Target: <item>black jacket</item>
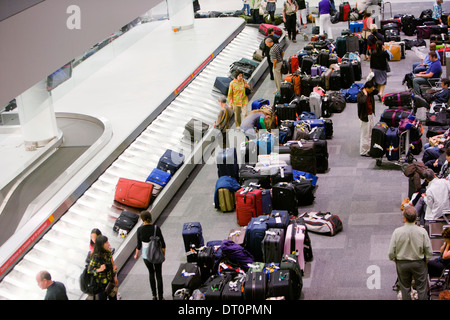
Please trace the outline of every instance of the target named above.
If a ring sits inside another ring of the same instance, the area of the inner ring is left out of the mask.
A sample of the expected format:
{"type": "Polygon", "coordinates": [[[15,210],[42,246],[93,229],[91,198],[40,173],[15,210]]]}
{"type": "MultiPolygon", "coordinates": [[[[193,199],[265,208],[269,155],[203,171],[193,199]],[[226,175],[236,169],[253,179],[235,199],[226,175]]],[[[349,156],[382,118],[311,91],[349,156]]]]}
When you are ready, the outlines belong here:
{"type": "MultiPolygon", "coordinates": [[[[363,89],[362,89],[358,92],[357,97],[357,102],[358,116],[360,120],[364,122],[368,122],[367,100],[367,97],[363,91],[363,89]]],[[[374,93],[370,93],[369,96],[371,100],[373,108],[373,114],[375,114],[375,104],[374,93]]]]}

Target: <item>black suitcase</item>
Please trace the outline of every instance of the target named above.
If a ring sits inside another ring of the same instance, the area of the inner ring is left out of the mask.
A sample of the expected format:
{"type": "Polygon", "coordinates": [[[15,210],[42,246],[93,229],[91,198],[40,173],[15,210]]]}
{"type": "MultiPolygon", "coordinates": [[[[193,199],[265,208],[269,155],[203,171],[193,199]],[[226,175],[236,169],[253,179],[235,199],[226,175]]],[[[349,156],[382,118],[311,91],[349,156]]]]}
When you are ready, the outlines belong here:
{"type": "Polygon", "coordinates": [[[326,139],[331,139],[333,136],[334,131],[333,126],[333,121],[330,119],[324,119],[324,125],[325,129],[326,139]]]}
{"type": "Polygon", "coordinates": [[[206,281],[210,275],[214,273],[213,269],[215,264],[215,253],[216,253],[213,247],[209,246],[204,246],[198,251],[197,256],[197,265],[199,266],[201,274],[202,282],[206,281]]]}
{"type": "Polygon", "coordinates": [[[251,166],[244,165],[240,168],[239,173],[239,184],[242,185],[248,180],[255,180],[260,187],[264,189],[270,189],[271,185],[270,175],[263,175],[258,171],[257,171],[251,166]]]}
{"type": "MultiPolygon", "coordinates": [[[[314,144],[316,157],[316,161],[317,173],[324,173],[328,170],[329,166],[328,157],[329,157],[328,150],[328,144],[326,140],[324,139],[315,139],[313,140],[314,144]]],[[[318,131],[319,130],[321,129],[317,127],[318,131]]]]}
{"type": "Polygon", "coordinates": [[[313,204],[313,203],[315,199],[314,190],[315,192],[315,187],[310,179],[299,179],[301,180],[296,180],[292,182],[295,192],[295,194],[298,206],[307,206],[313,204]]]}
{"type": "Polygon", "coordinates": [[[341,84],[342,89],[347,89],[351,87],[355,80],[354,79],[354,73],[353,68],[350,62],[341,62],[340,66],[341,84]]]}
{"type": "Polygon", "coordinates": [[[223,148],[218,151],[216,158],[217,167],[218,171],[218,177],[225,176],[229,176],[234,178],[237,180],[239,177],[239,166],[237,158],[237,153],[236,148],[223,148]]]}
{"type": "Polygon", "coordinates": [[[194,263],[186,263],[181,263],[171,283],[172,291],[173,296],[177,290],[182,289],[188,289],[192,293],[194,290],[199,288],[202,284],[200,272],[200,268],[194,263]]]}
{"type": "Polygon", "coordinates": [[[303,96],[309,97],[309,96],[312,91],[311,79],[311,75],[301,73],[301,92],[303,96]]]}
{"type": "Polygon", "coordinates": [[[449,129],[449,126],[428,126],[426,136],[428,138],[438,135],[442,134],[447,130],[449,129]]]}
{"type": "Polygon", "coordinates": [[[361,62],[357,61],[352,61],[351,63],[353,70],[354,77],[354,81],[361,81],[362,77],[362,73],[361,62]]]}
{"type": "MultiPolygon", "coordinates": [[[[292,281],[293,289],[293,294],[292,299],[296,300],[300,298],[303,286],[303,273],[298,262],[298,257],[294,254],[283,254],[281,262],[279,266],[282,271],[290,271],[290,277],[292,281]]],[[[310,238],[306,232],[304,243],[306,245],[310,243],[306,240],[310,238]]],[[[311,254],[311,258],[307,258],[307,254],[305,254],[305,261],[312,261],[312,252],[311,254]]],[[[309,250],[308,248],[303,251],[309,250]]]]}
{"type": "Polygon", "coordinates": [[[224,288],[227,283],[231,280],[232,276],[230,273],[224,272],[219,275],[215,274],[210,276],[206,281],[202,287],[205,296],[205,300],[222,300],[222,293],[224,288]]]}
{"type": "Polygon", "coordinates": [[[318,62],[320,65],[328,68],[329,66],[329,61],[330,55],[328,51],[328,50],[324,51],[320,51],[319,54],[318,58],[318,62]]]}
{"type": "Polygon", "coordinates": [[[276,174],[271,176],[271,181],[272,185],[276,184],[280,182],[289,182],[293,181],[293,171],[292,166],[288,165],[280,168],[279,172],[276,174]]]}
{"type": "Polygon", "coordinates": [[[275,270],[269,274],[267,289],[267,293],[268,297],[284,297],[285,300],[296,300],[299,298],[298,291],[298,287],[295,283],[294,278],[293,271],[289,270],[275,270]]]}
{"type": "Polygon", "coordinates": [[[185,126],[185,128],[184,135],[193,142],[196,141],[200,141],[208,130],[209,129],[209,125],[199,120],[195,119],[191,119],[185,126]]]}
{"type": "Polygon", "coordinates": [[[330,77],[330,90],[333,91],[338,91],[342,89],[342,85],[341,74],[340,70],[333,70],[330,77]]]}
{"type": "Polygon", "coordinates": [[[238,275],[226,283],[222,291],[222,300],[226,301],[228,300],[232,300],[234,301],[243,299],[244,283],[245,279],[245,275],[238,275]]]}
{"type": "Polygon", "coordinates": [[[297,202],[295,190],[294,186],[289,182],[280,182],[272,186],[272,206],[273,210],[285,210],[294,215],[298,214],[297,206],[297,202]]]}
{"type": "Polygon", "coordinates": [[[123,230],[127,232],[131,231],[138,221],[139,219],[139,215],[135,213],[130,211],[125,210],[123,211],[122,211],[118,218],[116,220],[113,227],[113,231],[118,232],[120,231],[118,230],[123,230]]]}
{"type": "Polygon", "coordinates": [[[384,155],[385,151],[386,134],[388,127],[385,123],[379,122],[372,128],[371,141],[371,146],[369,151],[369,155],[374,158],[380,158],[384,155]]]}
{"type": "Polygon", "coordinates": [[[279,104],[275,105],[275,113],[278,119],[278,121],[287,120],[296,120],[297,116],[297,106],[293,104],[290,104],[287,103],[283,104],[279,104]]]}
{"type": "MultiPolygon", "coordinates": [[[[311,74],[311,68],[313,64],[314,66],[314,61],[312,57],[310,56],[304,56],[302,60],[301,69],[302,73],[305,73],[309,75],[311,74]]],[[[303,87],[302,88],[303,90],[303,87]]]]}
{"type": "Polygon", "coordinates": [[[314,143],[306,141],[302,141],[301,146],[297,143],[293,143],[289,145],[290,149],[291,161],[291,165],[295,171],[296,170],[310,173],[314,175],[317,173],[316,157],[314,143]]]}
{"type": "Polygon", "coordinates": [[[228,94],[229,85],[232,80],[231,78],[227,77],[216,77],[214,84],[214,88],[215,86],[223,95],[227,96],[228,94]]]}
{"type": "Polygon", "coordinates": [[[267,292],[267,277],[265,272],[259,271],[254,272],[248,271],[246,274],[246,278],[244,286],[244,300],[265,300],[267,292]]]}
{"type": "Polygon", "coordinates": [[[291,102],[295,95],[294,91],[294,87],[292,82],[285,81],[280,84],[280,95],[281,95],[280,99],[280,103],[285,103],[289,104],[291,102]]]}
{"type": "Polygon", "coordinates": [[[299,116],[302,112],[310,112],[309,97],[303,95],[299,97],[298,96],[293,99],[290,104],[295,105],[296,107],[296,112],[299,116]]]}
{"type": "Polygon", "coordinates": [[[280,263],[284,250],[285,230],[281,228],[269,228],[266,232],[264,238],[262,242],[263,254],[263,260],[266,264],[273,263],[280,263]]]}

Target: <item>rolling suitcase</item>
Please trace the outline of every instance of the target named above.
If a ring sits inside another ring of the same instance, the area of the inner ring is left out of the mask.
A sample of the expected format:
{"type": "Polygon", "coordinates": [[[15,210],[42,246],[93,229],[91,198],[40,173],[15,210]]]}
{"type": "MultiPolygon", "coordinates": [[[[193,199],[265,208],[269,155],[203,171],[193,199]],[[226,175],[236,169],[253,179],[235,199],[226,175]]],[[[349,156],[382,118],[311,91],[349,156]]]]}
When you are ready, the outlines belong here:
{"type": "Polygon", "coordinates": [[[309,97],[310,93],[312,92],[311,77],[310,75],[302,73],[301,78],[301,90],[302,96],[309,97]]]}
{"type": "Polygon", "coordinates": [[[300,96],[301,94],[301,77],[299,73],[294,73],[290,75],[289,75],[284,78],[284,81],[287,81],[292,83],[294,92],[294,96],[300,96]]]}
{"type": "Polygon", "coordinates": [[[202,227],[199,222],[188,222],[183,224],[182,235],[184,246],[185,251],[187,255],[187,262],[193,262],[197,261],[197,254],[192,254],[191,249],[198,249],[204,246],[204,240],[203,236],[202,227]]]}
{"type": "Polygon", "coordinates": [[[262,242],[263,256],[263,261],[266,263],[280,263],[284,251],[285,230],[281,228],[269,228],[266,232],[262,242]]]}
{"type": "Polygon", "coordinates": [[[222,300],[226,301],[233,300],[242,300],[243,298],[244,287],[245,275],[243,275],[239,274],[232,279],[228,282],[225,285],[222,291],[222,300]]]}
{"type": "Polygon", "coordinates": [[[244,300],[265,300],[267,292],[267,277],[265,272],[260,271],[256,272],[252,272],[248,271],[246,274],[246,278],[244,288],[244,300]]]}
{"type": "Polygon", "coordinates": [[[268,297],[284,297],[285,300],[294,300],[298,299],[298,287],[295,283],[295,276],[293,275],[293,271],[289,270],[275,270],[268,275],[267,293],[268,297]]]}
{"type": "Polygon", "coordinates": [[[226,188],[220,188],[217,190],[218,194],[218,198],[220,211],[225,212],[227,212],[234,211],[235,207],[235,200],[234,193],[228,189],[226,188]]]}
{"type": "Polygon", "coordinates": [[[170,180],[171,178],[171,173],[169,172],[163,171],[159,169],[155,168],[154,168],[147,178],[146,181],[147,182],[153,182],[160,185],[161,186],[165,187],[170,180]]]}
{"type": "Polygon", "coordinates": [[[227,238],[227,239],[232,241],[235,243],[243,246],[245,243],[245,241],[246,227],[240,227],[232,229],[231,229],[227,238]]]}
{"type": "Polygon", "coordinates": [[[233,275],[225,272],[220,275],[211,275],[206,281],[203,287],[205,291],[204,294],[205,296],[205,300],[222,300],[222,296],[223,290],[226,284],[231,280],[232,276],[233,275]]]}
{"type": "MultiPolygon", "coordinates": [[[[271,176],[271,184],[273,185],[280,182],[289,182],[293,180],[293,170],[291,165],[287,165],[285,166],[281,166],[279,172],[276,174],[271,176]]],[[[290,158],[288,155],[289,160],[290,162],[290,158]]]]}
{"type": "Polygon", "coordinates": [[[264,35],[267,36],[268,34],[268,30],[269,28],[273,28],[274,32],[276,35],[280,36],[282,35],[282,31],[278,26],[271,24],[261,23],[259,26],[259,32],[264,35]]]}
{"type": "Polygon", "coordinates": [[[236,209],[237,224],[241,226],[246,226],[250,222],[251,218],[259,216],[263,214],[262,209],[262,191],[259,189],[246,188],[242,188],[235,193],[236,209]]]}
{"type": "Polygon", "coordinates": [[[362,77],[362,73],[361,62],[357,61],[352,61],[351,64],[353,69],[354,77],[354,81],[361,81],[362,77]]]}
{"type": "Polygon", "coordinates": [[[227,77],[216,77],[214,84],[214,87],[218,89],[223,95],[227,96],[230,83],[232,80],[231,78],[227,77]]]}
{"type": "Polygon", "coordinates": [[[278,104],[274,106],[275,113],[278,119],[278,121],[289,120],[296,120],[297,116],[297,106],[289,103],[290,104],[287,103],[283,104],[278,104]]]}
{"type": "Polygon", "coordinates": [[[272,206],[274,210],[284,210],[288,211],[291,215],[297,215],[298,211],[297,210],[297,200],[296,196],[295,189],[292,183],[288,182],[280,182],[272,186],[272,206]]]}
{"type": "Polygon", "coordinates": [[[344,2],[339,5],[339,21],[348,21],[349,19],[350,9],[351,9],[349,4],[348,2],[344,2]]]}
{"type": "Polygon", "coordinates": [[[305,268],[305,264],[304,247],[306,229],[305,225],[297,223],[291,223],[287,228],[285,235],[284,254],[294,255],[300,268],[304,273],[305,268]]]}
{"type": "Polygon", "coordinates": [[[261,244],[265,236],[265,233],[268,228],[266,221],[268,220],[268,216],[259,216],[261,217],[252,218],[248,224],[245,233],[244,248],[254,257],[254,261],[263,261],[263,253],[261,244]]]}
{"type": "Polygon", "coordinates": [[[200,270],[201,277],[203,282],[207,281],[208,277],[215,273],[213,269],[214,269],[215,261],[215,251],[213,247],[208,245],[203,247],[198,251],[197,258],[197,265],[199,266],[200,270]]]}
{"type": "Polygon", "coordinates": [[[347,50],[346,46],[347,42],[346,37],[342,36],[340,36],[336,38],[336,53],[339,58],[342,58],[347,52],[347,50]]]}
{"type": "Polygon", "coordinates": [[[199,120],[195,119],[191,119],[185,126],[185,130],[184,133],[185,137],[186,137],[192,141],[190,142],[200,141],[208,130],[209,129],[209,125],[199,120]]]}
{"type": "Polygon", "coordinates": [[[271,191],[268,189],[261,189],[262,195],[262,214],[269,214],[271,211],[272,213],[272,200],[271,191]]]}
{"type": "Polygon", "coordinates": [[[353,68],[350,62],[342,62],[340,65],[341,85],[342,89],[347,89],[351,87],[351,85],[355,82],[354,77],[354,73],[353,68]]]}
{"type": "Polygon", "coordinates": [[[291,102],[295,95],[294,91],[294,87],[292,82],[284,81],[280,84],[280,91],[281,97],[280,104],[285,104],[285,103],[289,104],[291,102]]]}
{"type": "Polygon", "coordinates": [[[340,70],[333,70],[330,77],[330,86],[329,90],[334,91],[338,91],[342,89],[342,83],[340,70]]]}
{"type": "Polygon", "coordinates": [[[225,176],[229,176],[235,178],[237,181],[239,178],[239,166],[237,158],[237,153],[236,148],[221,148],[218,152],[216,158],[217,167],[218,171],[218,177],[225,176]]]}
{"type": "Polygon", "coordinates": [[[173,176],[177,170],[181,167],[184,162],[185,156],[181,153],[179,153],[169,149],[168,148],[160,158],[157,165],[157,168],[163,171],[169,171],[171,174],[173,176]]]}
{"type": "Polygon", "coordinates": [[[300,67],[299,62],[298,55],[296,54],[290,56],[288,61],[289,65],[289,73],[292,74],[296,72],[299,68],[300,67]]]}
{"type": "Polygon", "coordinates": [[[384,154],[385,152],[386,134],[388,127],[385,123],[381,122],[378,122],[372,129],[371,142],[371,146],[369,151],[369,155],[374,158],[381,158],[384,154]]]}
{"type": "Polygon", "coordinates": [[[399,160],[400,156],[400,148],[399,150],[400,143],[400,139],[399,135],[398,128],[393,127],[389,127],[387,130],[386,135],[386,142],[385,147],[386,147],[385,151],[386,157],[389,161],[394,161],[399,160]]]}
{"type": "Polygon", "coordinates": [[[131,207],[145,209],[143,208],[148,208],[152,195],[153,185],[149,183],[125,178],[119,178],[118,182],[117,182],[114,196],[114,200],[120,203],[131,207]]]}
{"type": "Polygon", "coordinates": [[[350,36],[346,36],[346,48],[347,52],[359,52],[360,45],[359,44],[359,39],[357,36],[349,35],[350,36]]]}
{"type": "MultiPolygon", "coordinates": [[[[301,69],[302,73],[307,73],[305,74],[311,75],[311,68],[314,64],[314,61],[312,57],[308,55],[309,56],[304,56],[302,60],[301,69]]],[[[302,87],[303,89],[303,86],[302,87]]]]}
{"type": "Polygon", "coordinates": [[[431,26],[417,26],[416,29],[417,35],[417,39],[429,39],[432,31],[431,26]]]}
{"type": "Polygon", "coordinates": [[[261,188],[266,189],[270,189],[271,186],[270,175],[262,175],[260,172],[256,171],[254,167],[245,165],[240,168],[239,173],[239,183],[244,186],[245,181],[252,180],[257,181],[257,183],[261,188]]]}
{"type": "Polygon", "coordinates": [[[252,102],[252,110],[256,110],[259,109],[264,106],[270,106],[270,101],[266,99],[261,98],[252,102]]]}
{"type": "Polygon", "coordinates": [[[314,175],[317,173],[316,157],[315,150],[315,146],[313,142],[307,141],[297,142],[299,143],[293,143],[289,145],[290,149],[291,161],[292,169],[301,171],[308,172],[314,175]]]}
{"type": "Polygon", "coordinates": [[[288,211],[286,210],[272,210],[267,221],[266,221],[268,228],[278,228],[286,230],[290,222],[290,216],[288,211]]]}
{"type": "Polygon", "coordinates": [[[195,263],[186,263],[181,263],[171,283],[172,291],[173,296],[177,290],[182,289],[187,289],[191,292],[200,287],[202,283],[200,273],[200,269],[195,263]]]}
{"type": "Polygon", "coordinates": [[[290,298],[297,301],[301,296],[303,285],[303,279],[302,270],[301,270],[295,255],[291,254],[283,254],[282,259],[279,266],[279,270],[286,271],[290,271],[290,277],[292,281],[293,289],[292,294],[294,295],[290,298]]]}

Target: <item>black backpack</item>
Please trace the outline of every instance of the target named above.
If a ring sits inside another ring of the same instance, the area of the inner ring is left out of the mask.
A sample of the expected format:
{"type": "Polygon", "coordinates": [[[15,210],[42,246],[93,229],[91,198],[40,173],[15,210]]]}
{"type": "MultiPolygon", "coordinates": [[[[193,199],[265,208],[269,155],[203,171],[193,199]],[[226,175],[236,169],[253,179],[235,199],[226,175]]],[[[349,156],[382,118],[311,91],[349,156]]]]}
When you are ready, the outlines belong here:
{"type": "Polygon", "coordinates": [[[86,294],[93,295],[99,292],[100,286],[97,282],[93,275],[88,273],[88,267],[89,265],[87,264],[84,269],[79,278],[80,286],[81,291],[86,294]]]}

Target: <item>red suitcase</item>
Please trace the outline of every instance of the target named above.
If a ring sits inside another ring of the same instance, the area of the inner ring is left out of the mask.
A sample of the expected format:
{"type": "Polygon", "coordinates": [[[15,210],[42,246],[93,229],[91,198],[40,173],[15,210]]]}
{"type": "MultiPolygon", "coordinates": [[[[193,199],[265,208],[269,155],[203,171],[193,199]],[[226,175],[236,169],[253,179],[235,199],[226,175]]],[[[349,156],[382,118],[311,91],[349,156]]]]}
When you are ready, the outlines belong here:
{"type": "Polygon", "coordinates": [[[261,25],[260,23],[259,29],[260,33],[264,34],[266,37],[268,34],[268,30],[269,28],[273,28],[274,32],[274,34],[281,37],[282,33],[282,29],[275,25],[262,23],[261,25]]]}
{"type": "Polygon", "coordinates": [[[120,178],[116,186],[114,200],[126,205],[137,208],[146,208],[149,206],[152,194],[153,186],[151,183],[149,183],[128,179],[124,178],[120,178]]]}
{"type": "Polygon", "coordinates": [[[250,221],[252,217],[257,217],[263,214],[262,203],[262,190],[258,189],[253,189],[249,190],[246,188],[240,188],[235,194],[237,224],[241,226],[246,226],[250,221]]]}

